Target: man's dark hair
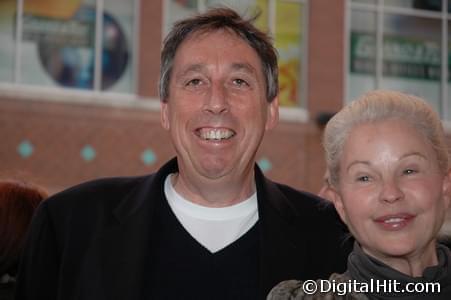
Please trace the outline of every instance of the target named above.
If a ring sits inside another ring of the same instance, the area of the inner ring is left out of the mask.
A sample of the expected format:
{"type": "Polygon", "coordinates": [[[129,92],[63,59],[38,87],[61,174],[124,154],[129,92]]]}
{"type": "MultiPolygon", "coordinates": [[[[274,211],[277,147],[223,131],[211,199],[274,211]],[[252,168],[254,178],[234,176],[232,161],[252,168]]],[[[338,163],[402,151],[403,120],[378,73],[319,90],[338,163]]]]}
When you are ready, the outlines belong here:
{"type": "Polygon", "coordinates": [[[227,8],[215,8],[209,10],[205,13],[197,15],[193,17],[176,22],[164,41],[161,56],[161,65],[159,87],[160,100],[166,101],[169,96],[169,84],[175,55],[178,48],[187,37],[195,33],[202,32],[211,32],[224,29],[234,33],[250,45],[257,53],[261,61],[266,83],[266,93],[267,101],[270,102],[278,95],[278,76],[277,53],[271,42],[269,36],[255,27],[252,23],[258,16],[258,14],[247,20],[242,18],[238,13],[231,9],[227,8]]]}

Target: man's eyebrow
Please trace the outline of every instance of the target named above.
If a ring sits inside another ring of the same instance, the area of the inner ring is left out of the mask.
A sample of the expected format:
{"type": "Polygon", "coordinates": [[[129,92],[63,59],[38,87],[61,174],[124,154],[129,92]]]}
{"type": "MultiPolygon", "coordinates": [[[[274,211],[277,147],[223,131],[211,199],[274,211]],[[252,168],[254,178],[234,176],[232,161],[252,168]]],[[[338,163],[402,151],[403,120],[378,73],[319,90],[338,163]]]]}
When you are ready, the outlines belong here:
{"type": "Polygon", "coordinates": [[[233,63],[231,67],[231,69],[236,71],[240,71],[242,70],[252,74],[256,74],[257,72],[256,70],[251,64],[247,63],[233,63]]]}
{"type": "MultiPolygon", "coordinates": [[[[183,77],[192,72],[202,72],[207,70],[208,69],[206,65],[204,64],[191,64],[183,68],[177,75],[176,73],[176,78],[178,78],[183,77]]],[[[243,71],[250,74],[257,74],[257,70],[250,64],[248,63],[232,63],[230,67],[231,70],[236,71],[243,71]]]]}
{"type": "Polygon", "coordinates": [[[206,69],[206,66],[202,64],[191,64],[189,65],[183,69],[182,69],[180,73],[176,74],[176,76],[177,78],[182,77],[191,72],[201,72],[201,71],[206,69]]]}

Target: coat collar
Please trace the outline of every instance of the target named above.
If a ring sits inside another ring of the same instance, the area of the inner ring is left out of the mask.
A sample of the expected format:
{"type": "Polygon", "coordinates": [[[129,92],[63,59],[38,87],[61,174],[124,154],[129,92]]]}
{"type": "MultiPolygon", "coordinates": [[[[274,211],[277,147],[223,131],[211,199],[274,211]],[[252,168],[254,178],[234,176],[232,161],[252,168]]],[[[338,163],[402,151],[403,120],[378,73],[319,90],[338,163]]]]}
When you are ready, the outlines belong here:
{"type": "Polygon", "coordinates": [[[297,273],[301,270],[305,268],[303,259],[292,260],[295,256],[301,258],[306,256],[303,252],[305,247],[300,247],[295,241],[300,240],[296,237],[301,233],[297,231],[295,209],[290,201],[281,191],[277,184],[264,177],[260,169],[256,166],[256,175],[257,195],[259,211],[260,237],[260,295],[262,299],[266,297],[272,287],[283,280],[297,278],[297,273]]]}
{"type": "Polygon", "coordinates": [[[118,204],[113,213],[115,216],[121,223],[131,216],[137,211],[142,208],[147,204],[151,205],[149,213],[152,213],[155,201],[150,201],[150,198],[165,199],[164,192],[164,181],[168,175],[178,171],[177,159],[173,158],[160,168],[156,173],[143,177],[141,182],[124,197],[118,204]]]}
{"type": "MultiPolygon", "coordinates": [[[[177,158],[173,158],[160,168],[156,173],[146,176],[140,178],[141,182],[134,187],[119,203],[115,209],[114,214],[118,220],[122,222],[128,217],[141,208],[150,197],[155,197],[164,198],[164,181],[169,174],[178,172],[177,158]],[[159,195],[155,195],[155,191],[159,191],[159,195]]],[[[292,219],[294,216],[291,212],[296,211],[286,198],[280,191],[276,184],[266,178],[256,163],[255,166],[255,177],[257,189],[257,194],[259,207],[267,207],[276,210],[281,217],[288,220],[292,219]]],[[[259,213],[266,214],[266,209],[263,210],[259,209],[259,213]]]]}
{"type": "MultiPolygon", "coordinates": [[[[288,259],[295,257],[303,257],[303,249],[294,242],[295,238],[299,233],[294,225],[296,221],[295,209],[277,185],[265,177],[259,167],[255,164],[255,175],[259,216],[260,252],[260,293],[263,298],[275,284],[293,274],[293,279],[297,271],[303,268],[303,260],[299,259],[295,262],[288,259]],[[286,266],[290,266],[288,271],[286,266]]],[[[158,172],[141,178],[141,182],[124,197],[114,210],[114,215],[121,223],[127,220],[147,205],[148,216],[153,216],[154,204],[159,199],[165,199],[164,192],[164,181],[167,175],[178,171],[177,160],[175,157],[161,167],[158,172]],[[151,196],[156,201],[149,201],[151,196]]]]}

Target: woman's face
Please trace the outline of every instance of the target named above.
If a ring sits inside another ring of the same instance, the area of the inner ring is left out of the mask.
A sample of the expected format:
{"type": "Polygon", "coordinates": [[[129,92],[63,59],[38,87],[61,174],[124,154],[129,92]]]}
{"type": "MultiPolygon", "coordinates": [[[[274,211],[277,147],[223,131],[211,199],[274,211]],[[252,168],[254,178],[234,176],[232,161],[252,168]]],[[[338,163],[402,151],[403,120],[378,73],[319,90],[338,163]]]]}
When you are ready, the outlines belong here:
{"type": "Polygon", "coordinates": [[[444,219],[449,200],[450,176],[440,171],[436,153],[428,140],[420,133],[406,122],[397,120],[388,120],[379,122],[359,125],[351,131],[344,146],[340,162],[339,182],[333,198],[336,207],[341,217],[366,253],[383,261],[393,257],[422,257],[429,254],[435,255],[435,239],[444,219]]]}

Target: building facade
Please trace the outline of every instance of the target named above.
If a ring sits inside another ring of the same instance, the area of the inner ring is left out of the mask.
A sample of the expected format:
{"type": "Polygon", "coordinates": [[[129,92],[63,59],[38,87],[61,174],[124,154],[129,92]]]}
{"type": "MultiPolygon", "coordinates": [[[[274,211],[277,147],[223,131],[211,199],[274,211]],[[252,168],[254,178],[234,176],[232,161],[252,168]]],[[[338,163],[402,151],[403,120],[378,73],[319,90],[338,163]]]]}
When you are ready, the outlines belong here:
{"type": "Polygon", "coordinates": [[[257,156],[258,163],[269,178],[314,193],[318,192],[322,184],[325,165],[321,143],[322,128],[329,117],[358,94],[374,88],[393,88],[429,97],[447,125],[450,114],[448,104],[448,8],[445,0],[439,7],[432,6],[438,1],[390,1],[392,7],[379,0],[356,1],[336,0],[271,0],[257,1],[144,0],[131,2],[118,0],[28,1],[5,0],[0,6],[0,134],[0,177],[22,178],[36,182],[55,192],[84,181],[101,177],[143,175],[154,171],[175,154],[168,135],[161,127],[157,86],[160,62],[159,58],[162,41],[172,22],[191,13],[221,4],[232,6],[244,14],[261,11],[256,23],[273,36],[280,57],[282,106],[280,123],[275,129],[267,133],[257,156]]]}

